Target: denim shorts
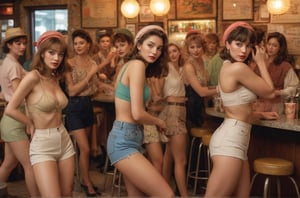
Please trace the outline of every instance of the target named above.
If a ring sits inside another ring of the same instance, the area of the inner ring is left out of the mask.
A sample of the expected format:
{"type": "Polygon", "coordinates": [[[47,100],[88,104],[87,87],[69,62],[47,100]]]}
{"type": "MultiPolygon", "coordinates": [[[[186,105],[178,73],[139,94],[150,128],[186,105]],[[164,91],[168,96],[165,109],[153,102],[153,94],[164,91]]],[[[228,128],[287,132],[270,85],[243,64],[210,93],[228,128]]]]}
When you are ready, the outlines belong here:
{"type": "Polygon", "coordinates": [[[110,159],[112,165],[121,160],[135,153],[139,152],[143,153],[143,149],[142,147],[144,136],[143,130],[143,126],[138,124],[124,122],[118,121],[114,121],[112,129],[109,134],[107,144],[107,153],[110,159]]]}
{"type": "Polygon", "coordinates": [[[71,97],[69,98],[69,102],[65,110],[66,118],[65,116],[65,121],[66,127],[68,131],[71,131],[88,127],[93,125],[94,121],[93,106],[91,99],[89,96],[74,96],[76,97],[71,97]]]}
{"type": "Polygon", "coordinates": [[[243,160],[247,160],[247,153],[250,139],[251,125],[251,124],[241,121],[234,119],[224,119],[223,123],[221,125],[213,134],[210,143],[209,147],[211,156],[218,155],[229,156],[237,158],[243,160]]]}

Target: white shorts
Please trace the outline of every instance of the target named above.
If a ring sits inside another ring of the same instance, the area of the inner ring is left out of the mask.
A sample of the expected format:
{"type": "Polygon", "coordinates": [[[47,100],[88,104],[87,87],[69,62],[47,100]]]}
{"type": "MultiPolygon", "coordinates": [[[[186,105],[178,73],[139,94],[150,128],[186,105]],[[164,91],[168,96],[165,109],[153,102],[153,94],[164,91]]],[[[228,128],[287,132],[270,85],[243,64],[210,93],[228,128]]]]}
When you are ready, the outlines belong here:
{"type": "Polygon", "coordinates": [[[211,156],[218,155],[229,156],[238,158],[242,160],[247,160],[247,153],[250,140],[251,124],[241,121],[234,119],[225,119],[221,125],[213,134],[209,145],[210,153],[211,156]]]}

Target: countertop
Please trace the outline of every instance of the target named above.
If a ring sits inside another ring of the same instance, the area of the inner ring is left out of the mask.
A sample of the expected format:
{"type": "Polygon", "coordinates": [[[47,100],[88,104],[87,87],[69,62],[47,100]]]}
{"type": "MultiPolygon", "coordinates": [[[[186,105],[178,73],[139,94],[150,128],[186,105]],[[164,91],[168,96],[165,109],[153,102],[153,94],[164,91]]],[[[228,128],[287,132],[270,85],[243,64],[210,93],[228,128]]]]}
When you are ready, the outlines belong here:
{"type": "MultiPolygon", "coordinates": [[[[300,119],[296,119],[290,120],[286,119],[285,115],[281,115],[278,120],[268,120],[254,119],[252,120],[252,124],[255,125],[267,127],[280,129],[293,131],[298,132],[300,133],[300,119]]],[[[215,108],[206,108],[206,113],[211,116],[222,118],[224,118],[224,113],[218,112],[213,109],[215,108]]]]}

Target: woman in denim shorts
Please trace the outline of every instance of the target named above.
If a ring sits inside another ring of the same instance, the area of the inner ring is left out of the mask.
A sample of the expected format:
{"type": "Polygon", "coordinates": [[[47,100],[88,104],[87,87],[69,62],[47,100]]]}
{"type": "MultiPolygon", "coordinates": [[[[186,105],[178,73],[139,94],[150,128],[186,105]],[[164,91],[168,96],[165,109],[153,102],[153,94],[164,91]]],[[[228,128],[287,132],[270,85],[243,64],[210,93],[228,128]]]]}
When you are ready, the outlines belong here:
{"type": "Polygon", "coordinates": [[[166,124],[163,120],[151,115],[145,111],[145,102],[150,98],[149,88],[146,82],[146,77],[152,76],[155,72],[160,71],[166,57],[167,37],[164,31],[161,27],[155,25],[151,25],[143,28],[138,32],[135,38],[134,47],[132,52],[129,56],[130,60],[123,66],[117,78],[116,83],[115,99],[116,117],[111,131],[108,138],[107,152],[111,162],[123,175],[127,191],[129,197],[141,197],[146,195],[150,196],[165,197],[171,197],[174,195],[170,187],[162,176],[146,158],[141,153],[143,141],[143,124],[156,125],[162,133],[166,128],[166,124]]]}

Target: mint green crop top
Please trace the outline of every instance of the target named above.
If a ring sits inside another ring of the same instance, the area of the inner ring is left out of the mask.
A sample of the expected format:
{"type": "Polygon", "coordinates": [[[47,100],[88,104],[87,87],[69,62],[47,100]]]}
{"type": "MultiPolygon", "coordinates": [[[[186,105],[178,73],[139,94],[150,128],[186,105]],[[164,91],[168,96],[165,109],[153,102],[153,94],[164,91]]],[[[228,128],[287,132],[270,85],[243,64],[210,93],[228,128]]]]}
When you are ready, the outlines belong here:
{"type": "MultiPolygon", "coordinates": [[[[121,81],[122,78],[128,66],[128,64],[126,64],[125,67],[122,72],[116,87],[115,96],[120,99],[130,102],[131,101],[130,94],[130,90],[128,86],[124,85],[121,81]]],[[[145,84],[143,93],[144,105],[150,98],[150,90],[148,84],[145,84]]]]}

